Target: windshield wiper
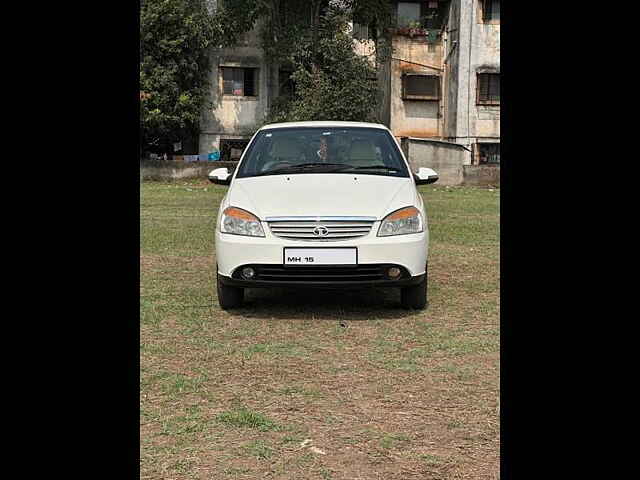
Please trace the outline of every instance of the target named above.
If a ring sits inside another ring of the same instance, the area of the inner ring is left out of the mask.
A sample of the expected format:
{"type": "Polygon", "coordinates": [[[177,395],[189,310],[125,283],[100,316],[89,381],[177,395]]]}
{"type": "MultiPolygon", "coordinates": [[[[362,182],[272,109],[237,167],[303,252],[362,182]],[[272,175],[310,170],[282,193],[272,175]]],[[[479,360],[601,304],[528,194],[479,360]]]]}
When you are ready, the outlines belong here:
{"type": "Polygon", "coordinates": [[[324,167],[328,167],[331,169],[328,171],[336,171],[346,169],[350,169],[354,167],[340,163],[327,163],[315,162],[313,163],[308,163],[297,165],[292,165],[262,172],[255,175],[255,176],[259,176],[277,174],[292,173],[317,168],[324,167]]]}
{"type": "Polygon", "coordinates": [[[293,165],[289,167],[285,167],[287,168],[300,169],[304,169],[314,167],[340,167],[349,168],[352,166],[341,163],[328,163],[318,162],[314,162],[312,163],[308,163],[297,165],[293,165]]]}
{"type": "Polygon", "coordinates": [[[349,167],[349,170],[385,170],[389,172],[399,172],[399,169],[382,165],[373,165],[371,166],[353,166],[349,167]]]}
{"type": "Polygon", "coordinates": [[[327,163],[316,162],[297,165],[292,165],[271,170],[255,174],[254,176],[259,176],[274,175],[300,172],[302,171],[318,169],[324,173],[328,173],[340,171],[373,170],[384,170],[390,173],[396,173],[400,171],[399,169],[382,165],[362,166],[356,166],[340,163],[327,163]]]}

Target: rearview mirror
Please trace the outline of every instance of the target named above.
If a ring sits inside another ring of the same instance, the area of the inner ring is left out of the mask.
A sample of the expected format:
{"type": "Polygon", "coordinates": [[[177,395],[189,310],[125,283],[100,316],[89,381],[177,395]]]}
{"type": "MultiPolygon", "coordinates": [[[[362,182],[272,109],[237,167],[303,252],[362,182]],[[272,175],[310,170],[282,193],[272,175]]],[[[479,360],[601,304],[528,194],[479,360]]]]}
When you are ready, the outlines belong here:
{"type": "Polygon", "coordinates": [[[227,168],[218,168],[211,171],[208,176],[209,181],[213,183],[225,185],[229,185],[231,181],[231,175],[227,168]]]}
{"type": "Polygon", "coordinates": [[[421,167],[416,174],[414,174],[415,181],[417,185],[428,184],[435,183],[439,178],[438,174],[433,170],[429,168],[421,167]]]}

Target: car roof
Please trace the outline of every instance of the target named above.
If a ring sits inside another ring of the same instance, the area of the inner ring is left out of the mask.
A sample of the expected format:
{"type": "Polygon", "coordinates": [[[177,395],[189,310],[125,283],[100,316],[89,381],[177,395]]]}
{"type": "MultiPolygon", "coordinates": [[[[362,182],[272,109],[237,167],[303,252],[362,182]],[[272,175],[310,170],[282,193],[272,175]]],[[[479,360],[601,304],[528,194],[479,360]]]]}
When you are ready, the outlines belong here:
{"type": "Polygon", "coordinates": [[[371,128],[375,128],[387,130],[389,129],[384,125],[376,123],[357,122],[345,121],[302,121],[300,122],[294,122],[274,123],[263,126],[260,130],[274,129],[279,128],[310,127],[328,128],[335,127],[348,127],[371,128]]]}

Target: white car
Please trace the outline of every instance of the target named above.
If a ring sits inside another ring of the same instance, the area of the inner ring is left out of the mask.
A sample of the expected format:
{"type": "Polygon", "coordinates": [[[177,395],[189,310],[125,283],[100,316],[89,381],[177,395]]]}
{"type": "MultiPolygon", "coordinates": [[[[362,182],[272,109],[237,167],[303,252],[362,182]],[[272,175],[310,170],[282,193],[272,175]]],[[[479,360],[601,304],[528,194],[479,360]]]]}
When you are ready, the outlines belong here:
{"type": "Polygon", "coordinates": [[[248,144],[233,175],[225,167],[210,171],[209,179],[212,183],[231,185],[221,203],[215,233],[217,265],[217,290],[220,307],[225,310],[243,305],[245,288],[270,287],[399,287],[404,308],[423,309],[427,304],[427,268],[428,232],[425,208],[415,185],[438,181],[438,175],[432,169],[422,168],[415,175],[391,133],[384,125],[353,122],[296,122],[266,125],[257,131],[248,144]]]}

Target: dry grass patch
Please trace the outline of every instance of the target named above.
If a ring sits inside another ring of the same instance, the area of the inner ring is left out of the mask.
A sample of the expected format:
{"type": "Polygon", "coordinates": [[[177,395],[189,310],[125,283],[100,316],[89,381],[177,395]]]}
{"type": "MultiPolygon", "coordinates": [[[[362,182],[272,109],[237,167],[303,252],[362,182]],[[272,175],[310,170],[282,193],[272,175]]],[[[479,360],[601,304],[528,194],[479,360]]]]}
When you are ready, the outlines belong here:
{"type": "Polygon", "coordinates": [[[141,479],[277,478],[282,479],[495,479],[499,463],[499,198],[497,192],[470,188],[448,189],[421,187],[429,214],[431,239],[429,269],[430,306],[425,312],[409,312],[399,309],[399,292],[381,289],[337,292],[281,289],[248,291],[246,307],[233,312],[223,312],[217,306],[214,278],[213,224],[225,187],[178,182],[142,184],[140,344],[141,372],[140,393],[141,479]]]}

